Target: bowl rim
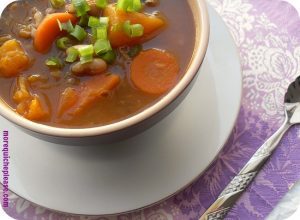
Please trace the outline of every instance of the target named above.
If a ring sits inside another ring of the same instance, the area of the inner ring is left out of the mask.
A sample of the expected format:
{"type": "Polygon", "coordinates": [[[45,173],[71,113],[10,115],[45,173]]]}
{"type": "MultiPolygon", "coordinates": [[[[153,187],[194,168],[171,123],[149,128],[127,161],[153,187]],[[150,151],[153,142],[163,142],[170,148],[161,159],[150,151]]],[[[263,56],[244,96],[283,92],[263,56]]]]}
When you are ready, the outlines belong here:
{"type": "Polygon", "coordinates": [[[200,21],[199,24],[201,28],[197,45],[194,47],[199,49],[194,51],[193,57],[187,70],[179,82],[170,91],[154,104],[148,107],[140,112],[129,117],[106,125],[100,126],[81,128],[68,128],[56,127],[31,121],[21,116],[12,110],[10,106],[6,104],[4,100],[0,100],[0,115],[19,126],[39,134],[58,137],[86,137],[106,135],[112,133],[120,131],[124,129],[140,123],[140,122],[153,116],[162,110],[174,101],[189,85],[197,74],[200,67],[204,59],[208,46],[210,26],[209,25],[208,9],[205,0],[195,0],[199,14],[200,21]]]}

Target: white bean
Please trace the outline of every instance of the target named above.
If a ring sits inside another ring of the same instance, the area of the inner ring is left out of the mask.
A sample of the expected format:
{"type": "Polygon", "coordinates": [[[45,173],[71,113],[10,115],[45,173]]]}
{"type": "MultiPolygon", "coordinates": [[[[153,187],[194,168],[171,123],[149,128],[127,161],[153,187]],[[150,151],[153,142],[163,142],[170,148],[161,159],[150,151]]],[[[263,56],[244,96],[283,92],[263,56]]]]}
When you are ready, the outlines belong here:
{"type": "Polygon", "coordinates": [[[102,73],[106,71],[107,69],[107,65],[105,61],[99,58],[95,58],[92,62],[82,64],[79,62],[78,62],[71,66],[71,70],[73,74],[80,76],[85,75],[97,75],[102,73]]]}

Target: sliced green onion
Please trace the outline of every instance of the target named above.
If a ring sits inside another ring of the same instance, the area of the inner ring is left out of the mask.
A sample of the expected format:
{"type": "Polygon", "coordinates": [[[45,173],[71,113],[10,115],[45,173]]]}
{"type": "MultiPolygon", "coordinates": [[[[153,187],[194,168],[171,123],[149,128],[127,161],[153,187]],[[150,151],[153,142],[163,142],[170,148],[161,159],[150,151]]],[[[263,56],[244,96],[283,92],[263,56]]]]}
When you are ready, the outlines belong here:
{"type": "Polygon", "coordinates": [[[80,58],[80,62],[81,64],[88,63],[93,61],[93,56],[83,56],[81,57],[80,58]]]}
{"type": "Polygon", "coordinates": [[[78,59],[79,55],[79,54],[78,50],[73,47],[69,47],[71,48],[68,48],[66,52],[67,54],[66,62],[67,62],[71,63],[76,61],[78,59]]]}
{"type": "Polygon", "coordinates": [[[96,6],[102,9],[104,9],[107,5],[108,4],[107,0],[96,0],[96,6]]]}
{"type": "Polygon", "coordinates": [[[100,26],[100,22],[99,18],[92,16],[90,16],[88,22],[88,26],[92,28],[95,27],[99,27],[100,26]]]}
{"type": "Polygon", "coordinates": [[[138,12],[139,11],[142,9],[142,4],[140,0],[132,0],[132,11],[138,12]]]}
{"type": "Polygon", "coordinates": [[[139,37],[143,35],[144,33],[144,27],[140,24],[135,24],[131,25],[131,35],[129,36],[134,37],[139,37]]]}
{"type": "Polygon", "coordinates": [[[127,12],[137,12],[141,10],[142,9],[142,5],[141,0],[118,0],[117,4],[117,8],[127,12]]]}
{"type": "Polygon", "coordinates": [[[130,49],[127,54],[128,54],[128,56],[132,58],[136,56],[141,52],[143,48],[141,44],[137,44],[139,45],[136,45],[130,48],[130,49]]]}
{"type": "Polygon", "coordinates": [[[143,35],[144,33],[144,27],[140,24],[135,24],[131,25],[129,20],[128,20],[124,22],[123,26],[123,30],[126,34],[128,36],[132,38],[135,37],[139,37],[143,35]]]}
{"type": "Polygon", "coordinates": [[[125,35],[131,36],[131,26],[130,28],[131,25],[129,20],[128,20],[124,22],[123,27],[123,31],[127,34],[125,35]]]}
{"type": "Polygon", "coordinates": [[[96,54],[100,56],[112,50],[111,46],[109,41],[104,39],[99,39],[95,42],[94,46],[94,50],[96,54]]]}
{"type": "Polygon", "coordinates": [[[93,59],[94,52],[94,48],[93,45],[85,45],[78,48],[78,50],[80,58],[80,62],[83,64],[84,63],[91,62],[93,59]]]}
{"type": "Polygon", "coordinates": [[[46,65],[51,68],[59,68],[59,69],[63,67],[63,64],[61,60],[57,57],[52,57],[48,58],[45,62],[45,66],[46,65]]]}
{"type": "Polygon", "coordinates": [[[70,35],[74,37],[79,41],[83,41],[86,38],[87,34],[87,33],[81,26],[77,25],[76,25],[74,29],[75,30],[71,32],[70,35]]]}
{"type": "Polygon", "coordinates": [[[87,4],[86,0],[72,0],[72,3],[76,11],[76,13],[78,17],[83,15],[88,14],[86,13],[90,10],[90,6],[87,4]]]}
{"type": "Polygon", "coordinates": [[[63,31],[64,30],[68,32],[69,33],[75,30],[74,29],[74,28],[72,23],[69,19],[68,22],[62,23],[57,19],[57,21],[60,31],[63,31]]]}
{"type": "Polygon", "coordinates": [[[65,50],[72,45],[71,42],[71,40],[67,37],[61,37],[63,38],[59,38],[56,42],[57,49],[58,48],[64,50],[65,50]]]}
{"type": "Polygon", "coordinates": [[[87,26],[88,25],[89,17],[86,13],[85,15],[81,16],[78,24],[79,25],[83,27],[87,26]]]}
{"type": "Polygon", "coordinates": [[[102,26],[103,27],[98,27],[96,30],[96,39],[106,40],[107,38],[107,28],[102,26]]]}
{"type": "Polygon", "coordinates": [[[100,25],[102,25],[108,27],[109,23],[109,17],[100,17],[99,21],[100,19],[100,25]]]}
{"type": "Polygon", "coordinates": [[[127,9],[131,3],[131,0],[118,0],[117,4],[117,8],[122,10],[127,11],[127,9]]]}
{"type": "Polygon", "coordinates": [[[115,61],[116,57],[116,55],[114,51],[112,50],[109,51],[99,57],[101,58],[109,64],[111,64],[115,61]]]}
{"type": "Polygon", "coordinates": [[[100,39],[102,40],[106,40],[107,38],[107,27],[105,26],[101,26],[103,25],[100,26],[96,28],[92,28],[92,35],[94,40],[100,39]]]}
{"type": "Polygon", "coordinates": [[[65,0],[50,0],[51,6],[56,9],[63,7],[65,4],[65,0]]]}

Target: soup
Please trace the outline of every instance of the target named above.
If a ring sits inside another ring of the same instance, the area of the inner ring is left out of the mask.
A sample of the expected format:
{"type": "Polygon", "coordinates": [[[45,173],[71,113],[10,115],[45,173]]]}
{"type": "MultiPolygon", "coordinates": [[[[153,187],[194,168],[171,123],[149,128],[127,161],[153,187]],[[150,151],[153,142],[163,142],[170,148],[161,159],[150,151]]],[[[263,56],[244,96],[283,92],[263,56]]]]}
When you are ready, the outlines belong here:
{"type": "Polygon", "coordinates": [[[74,0],[70,2],[61,0],[36,0],[34,1],[23,1],[12,5],[5,11],[1,20],[0,41],[0,88],[1,98],[17,113],[30,120],[57,127],[89,127],[103,125],[124,119],[140,112],[157,101],[177,84],[183,75],[188,66],[193,53],[195,38],[195,28],[192,13],[187,1],[175,0],[147,0],[143,1],[121,0],[116,1],[88,0],[74,0]]]}

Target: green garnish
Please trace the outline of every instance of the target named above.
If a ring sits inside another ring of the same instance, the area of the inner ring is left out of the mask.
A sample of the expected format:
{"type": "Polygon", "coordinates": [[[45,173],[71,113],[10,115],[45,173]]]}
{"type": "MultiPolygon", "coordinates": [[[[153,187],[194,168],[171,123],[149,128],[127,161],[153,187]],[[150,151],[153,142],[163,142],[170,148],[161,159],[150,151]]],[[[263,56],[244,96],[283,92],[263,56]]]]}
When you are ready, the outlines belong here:
{"type": "Polygon", "coordinates": [[[60,69],[64,66],[62,61],[57,57],[52,57],[48,58],[45,62],[45,66],[46,65],[50,68],[56,68],[60,69]]]}
{"type": "Polygon", "coordinates": [[[76,13],[78,17],[83,15],[87,14],[88,11],[90,11],[90,7],[87,3],[86,0],[72,0],[72,3],[76,11],[76,13]]]}
{"type": "Polygon", "coordinates": [[[127,12],[137,12],[141,10],[142,9],[142,5],[141,0],[118,0],[117,4],[117,8],[127,12]]]}
{"type": "Polygon", "coordinates": [[[141,44],[137,44],[139,45],[136,45],[130,48],[130,49],[127,54],[128,54],[128,56],[132,58],[136,56],[141,52],[143,48],[141,44]]]}
{"type": "Polygon", "coordinates": [[[100,19],[96,17],[92,16],[90,16],[88,22],[88,26],[92,28],[97,27],[101,26],[100,25],[100,19]]]}
{"type": "Polygon", "coordinates": [[[97,55],[100,56],[112,50],[109,40],[105,39],[99,39],[95,42],[94,46],[94,50],[97,55]]]}
{"type": "Polygon", "coordinates": [[[83,41],[86,38],[87,34],[87,33],[81,26],[77,25],[76,25],[74,29],[75,30],[71,32],[70,35],[74,37],[79,41],[83,41]]]}
{"type": "Polygon", "coordinates": [[[71,40],[67,37],[61,37],[63,38],[58,38],[60,39],[56,40],[56,44],[57,48],[62,49],[60,50],[65,50],[72,45],[71,42],[71,40]]]}
{"type": "Polygon", "coordinates": [[[144,33],[144,27],[140,24],[135,24],[131,25],[131,32],[130,36],[133,37],[139,37],[143,35],[144,33]]]}
{"type": "Polygon", "coordinates": [[[99,21],[100,19],[100,25],[102,25],[108,27],[109,23],[109,17],[100,17],[99,21]]]}
{"type": "Polygon", "coordinates": [[[78,50],[73,47],[71,47],[67,49],[66,54],[67,52],[67,57],[65,61],[70,63],[74,62],[78,59],[79,55],[79,54],[78,50]]]}
{"type": "Polygon", "coordinates": [[[57,19],[57,21],[60,31],[64,31],[63,30],[68,32],[69,33],[73,32],[74,30],[74,28],[72,23],[69,19],[68,22],[62,23],[57,19]]]}
{"type": "Polygon", "coordinates": [[[102,26],[103,27],[98,27],[96,30],[96,39],[106,40],[107,38],[107,28],[102,26]]]}
{"type": "Polygon", "coordinates": [[[63,7],[65,4],[65,0],[50,0],[51,6],[56,9],[63,7]]]}
{"type": "Polygon", "coordinates": [[[90,27],[92,27],[92,33],[94,40],[100,39],[102,40],[106,40],[107,38],[107,33],[109,21],[109,18],[107,17],[100,17],[99,19],[97,18],[91,18],[89,24],[90,27]]]}
{"type": "Polygon", "coordinates": [[[116,55],[114,51],[112,50],[109,51],[99,57],[101,58],[109,64],[111,64],[115,61],[116,57],[116,55]]]}
{"type": "Polygon", "coordinates": [[[107,5],[108,4],[107,0],[96,0],[96,6],[102,9],[104,9],[107,5]]]}
{"type": "Polygon", "coordinates": [[[85,45],[78,48],[78,52],[80,57],[80,61],[82,64],[93,61],[94,49],[93,45],[85,45]]]}
{"type": "Polygon", "coordinates": [[[88,25],[89,17],[86,13],[85,15],[81,16],[79,21],[78,24],[79,25],[83,27],[86,27],[88,25]]]}
{"type": "Polygon", "coordinates": [[[129,20],[128,20],[124,22],[123,26],[123,30],[126,34],[128,36],[132,38],[135,37],[139,37],[143,35],[144,33],[144,27],[140,24],[135,24],[131,25],[129,20]]]}

